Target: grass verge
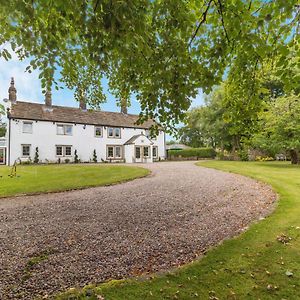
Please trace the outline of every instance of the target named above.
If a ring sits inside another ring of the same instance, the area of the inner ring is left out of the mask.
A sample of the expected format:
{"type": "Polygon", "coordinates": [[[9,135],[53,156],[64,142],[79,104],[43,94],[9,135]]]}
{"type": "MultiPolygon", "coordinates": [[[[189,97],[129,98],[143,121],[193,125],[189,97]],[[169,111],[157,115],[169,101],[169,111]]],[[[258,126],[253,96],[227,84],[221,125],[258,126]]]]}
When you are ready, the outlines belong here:
{"type": "Polygon", "coordinates": [[[22,166],[17,166],[17,176],[12,178],[8,176],[10,173],[11,167],[0,166],[0,197],[4,197],[17,195],[42,193],[62,191],[113,184],[130,180],[148,175],[150,171],[146,169],[138,167],[132,167],[116,165],[33,165],[26,165],[22,166]]]}
{"type": "Polygon", "coordinates": [[[113,281],[94,287],[87,287],[82,290],[72,290],[64,294],[58,295],[55,299],[97,299],[113,300],[138,299],[148,300],[159,299],[291,299],[300,299],[300,188],[300,168],[283,163],[230,162],[211,161],[198,163],[198,165],[241,174],[260,180],[272,185],[281,197],[276,210],[271,216],[262,221],[251,226],[249,230],[234,239],[228,240],[221,245],[210,251],[200,260],[185,266],[173,272],[147,279],[138,278],[121,281],[113,281]]]}

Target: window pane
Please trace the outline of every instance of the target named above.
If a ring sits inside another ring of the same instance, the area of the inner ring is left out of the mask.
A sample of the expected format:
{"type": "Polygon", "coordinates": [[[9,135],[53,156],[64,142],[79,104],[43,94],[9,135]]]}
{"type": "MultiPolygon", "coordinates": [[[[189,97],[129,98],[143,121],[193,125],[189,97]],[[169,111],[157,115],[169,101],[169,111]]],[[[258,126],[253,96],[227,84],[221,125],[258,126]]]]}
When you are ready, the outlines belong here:
{"type": "Polygon", "coordinates": [[[153,157],[157,157],[157,147],[153,147],[153,157]]]}
{"type": "Polygon", "coordinates": [[[65,135],[72,135],[72,126],[70,125],[66,125],[65,128],[65,135]]]}
{"type": "Polygon", "coordinates": [[[102,128],[100,127],[95,127],[95,136],[99,137],[102,136],[102,128]]]}
{"type": "Polygon", "coordinates": [[[117,146],[115,148],[115,157],[120,158],[121,156],[121,147],[117,146]]]}
{"type": "Polygon", "coordinates": [[[71,146],[66,146],[65,149],[65,154],[66,156],[70,156],[71,154],[71,146]]]}
{"type": "Polygon", "coordinates": [[[141,156],[140,151],[140,147],[136,147],[135,150],[135,156],[138,160],[141,156]]]}
{"type": "Polygon", "coordinates": [[[108,128],[108,135],[109,137],[113,137],[113,128],[108,128]]]}
{"type": "Polygon", "coordinates": [[[56,149],[56,155],[59,156],[63,155],[62,146],[57,146],[56,149]]]}
{"type": "Polygon", "coordinates": [[[108,147],[108,157],[110,158],[114,157],[113,151],[113,147],[108,147]]]}
{"type": "Polygon", "coordinates": [[[23,133],[32,133],[32,123],[30,122],[24,122],[23,125],[23,133]]]}
{"type": "Polygon", "coordinates": [[[120,129],[119,128],[115,128],[115,137],[120,137],[120,129]]]}
{"type": "Polygon", "coordinates": [[[30,154],[30,146],[28,145],[23,145],[22,148],[22,156],[29,156],[30,154]]]}
{"type": "Polygon", "coordinates": [[[57,134],[62,135],[64,135],[64,126],[62,125],[57,125],[57,134]]]}
{"type": "Polygon", "coordinates": [[[148,157],[149,155],[149,147],[144,147],[144,157],[148,157]]]}

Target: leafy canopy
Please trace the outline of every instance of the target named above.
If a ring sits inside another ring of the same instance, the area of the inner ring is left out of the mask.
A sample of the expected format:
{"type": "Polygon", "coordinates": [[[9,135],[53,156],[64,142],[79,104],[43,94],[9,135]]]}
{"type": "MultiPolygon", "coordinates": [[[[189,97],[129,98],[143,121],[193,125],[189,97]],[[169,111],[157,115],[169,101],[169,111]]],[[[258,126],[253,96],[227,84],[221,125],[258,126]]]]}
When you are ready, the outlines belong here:
{"type": "MultiPolygon", "coordinates": [[[[0,44],[9,43],[20,59],[27,57],[33,58],[27,70],[39,69],[43,89],[59,88],[59,82],[55,82],[54,75],[60,69],[61,79],[69,88],[74,88],[76,100],[85,98],[91,106],[97,106],[106,100],[101,85],[101,78],[107,78],[112,92],[120,100],[124,98],[128,100],[133,93],[140,102],[142,111],[140,121],[150,118],[156,118],[164,125],[170,128],[184,118],[184,114],[200,87],[206,92],[210,91],[213,85],[218,84],[235,60],[237,74],[242,74],[250,68],[254,69],[267,57],[272,57],[276,54],[280,76],[290,84],[299,81],[299,74],[295,74],[291,80],[284,67],[286,64],[299,65],[300,50],[296,24],[299,20],[299,11],[298,0],[279,0],[275,1],[261,0],[234,0],[230,1],[212,0],[192,0],[188,1],[174,0],[82,0],[78,1],[64,0],[34,0],[1,1],[0,10],[0,44]]],[[[0,51],[0,56],[7,60],[11,58],[11,53],[3,46],[0,51]]]]}

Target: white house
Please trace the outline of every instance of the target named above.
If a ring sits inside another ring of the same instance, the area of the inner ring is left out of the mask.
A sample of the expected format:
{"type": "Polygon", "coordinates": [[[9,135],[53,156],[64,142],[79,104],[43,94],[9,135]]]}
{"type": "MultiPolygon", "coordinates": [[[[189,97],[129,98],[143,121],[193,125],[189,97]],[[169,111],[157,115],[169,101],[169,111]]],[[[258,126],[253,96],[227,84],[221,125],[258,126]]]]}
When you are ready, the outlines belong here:
{"type": "Polygon", "coordinates": [[[152,162],[165,159],[166,155],[165,144],[165,134],[162,129],[155,138],[150,138],[150,128],[154,121],[148,121],[140,125],[135,124],[139,116],[130,114],[123,108],[121,113],[92,110],[87,110],[84,102],[79,104],[79,108],[56,106],[52,104],[51,93],[47,92],[45,98],[45,104],[17,101],[16,92],[13,78],[9,90],[9,98],[7,102],[8,110],[8,122],[6,140],[0,141],[0,162],[11,165],[15,162],[34,160],[36,150],[39,155],[39,161],[53,163],[74,161],[75,150],[81,162],[92,162],[95,152],[98,161],[136,163],[152,162]]]}

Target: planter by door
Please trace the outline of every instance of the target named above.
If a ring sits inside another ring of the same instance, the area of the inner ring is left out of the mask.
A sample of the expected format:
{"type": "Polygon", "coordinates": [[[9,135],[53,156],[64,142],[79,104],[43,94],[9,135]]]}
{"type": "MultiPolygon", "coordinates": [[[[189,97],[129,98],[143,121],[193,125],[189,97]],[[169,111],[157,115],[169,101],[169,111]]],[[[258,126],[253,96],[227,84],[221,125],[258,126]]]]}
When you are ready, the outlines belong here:
{"type": "Polygon", "coordinates": [[[5,154],[6,156],[6,151],[5,150],[7,149],[3,148],[0,148],[0,165],[3,164],[7,163],[6,162],[6,157],[5,154]]]}

